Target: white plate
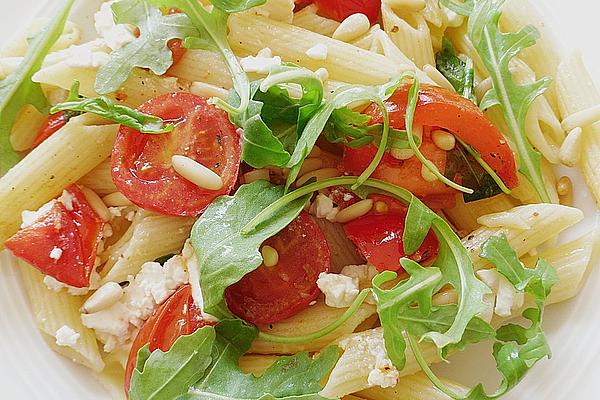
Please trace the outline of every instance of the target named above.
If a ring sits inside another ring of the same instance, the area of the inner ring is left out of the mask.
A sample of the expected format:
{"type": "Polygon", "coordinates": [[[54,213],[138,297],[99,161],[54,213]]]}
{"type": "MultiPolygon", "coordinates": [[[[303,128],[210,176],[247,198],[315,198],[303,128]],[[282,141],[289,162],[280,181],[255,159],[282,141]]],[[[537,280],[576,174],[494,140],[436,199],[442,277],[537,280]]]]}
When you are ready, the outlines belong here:
{"type": "MultiPolygon", "coordinates": [[[[79,367],[50,350],[40,336],[35,326],[17,271],[2,253],[0,260],[0,355],[0,399],[61,400],[94,400],[107,399],[108,395],[84,368],[79,367]]],[[[553,352],[553,360],[540,362],[527,377],[507,399],[558,400],[568,399],[585,400],[598,399],[598,360],[600,356],[600,341],[596,338],[600,330],[600,317],[598,313],[597,296],[600,291],[600,272],[594,269],[580,296],[570,302],[550,307],[546,315],[545,326],[553,352]]],[[[597,51],[597,39],[600,35],[600,25],[596,17],[600,12],[600,4],[590,0],[535,0],[549,14],[548,28],[571,49],[581,48],[596,79],[600,78],[600,55],[597,51]]],[[[5,8],[0,26],[0,37],[2,41],[34,15],[40,0],[19,0],[10,2],[10,10],[5,8]]],[[[568,233],[572,236],[585,232],[590,228],[595,218],[595,207],[589,193],[583,189],[581,178],[569,171],[576,183],[575,204],[586,212],[586,220],[568,233]]],[[[482,363],[472,352],[466,356],[458,357],[452,367],[454,378],[480,371],[482,363]]],[[[88,13],[82,12],[77,15],[77,21],[90,27],[92,22],[88,13]]],[[[78,9],[88,9],[99,0],[79,0],[78,9]]],[[[493,380],[493,374],[484,378],[493,380]]]]}

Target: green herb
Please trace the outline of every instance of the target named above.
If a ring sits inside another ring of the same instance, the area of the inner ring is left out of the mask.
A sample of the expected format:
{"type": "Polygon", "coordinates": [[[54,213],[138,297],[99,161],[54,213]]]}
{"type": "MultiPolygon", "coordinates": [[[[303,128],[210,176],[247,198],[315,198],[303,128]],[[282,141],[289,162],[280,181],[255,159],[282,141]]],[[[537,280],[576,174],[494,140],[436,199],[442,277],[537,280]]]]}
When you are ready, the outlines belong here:
{"type": "MultiPolygon", "coordinates": [[[[375,191],[388,194],[410,205],[413,211],[406,225],[412,228],[405,230],[404,239],[411,243],[411,248],[418,248],[429,230],[433,229],[440,244],[439,254],[433,266],[439,268],[442,274],[442,278],[438,285],[450,284],[456,289],[458,297],[456,317],[449,328],[442,333],[433,331],[424,334],[421,339],[432,340],[440,350],[451,344],[455,344],[460,342],[466,328],[472,319],[487,308],[483,300],[483,295],[489,292],[489,288],[475,277],[471,260],[467,251],[453,230],[444,219],[430,210],[408,191],[392,184],[377,180],[369,179],[362,183],[361,194],[375,191]]],[[[316,191],[334,186],[355,186],[360,179],[356,177],[342,177],[324,180],[304,186],[294,191],[277,200],[263,210],[245,225],[242,229],[242,234],[250,234],[263,224],[268,222],[271,217],[290,204],[316,191]]],[[[396,318],[381,318],[384,328],[395,330],[398,322],[396,318]]],[[[390,357],[401,358],[402,354],[390,354],[390,357]]],[[[388,349],[392,353],[396,348],[388,349]]]]}
{"type": "Polygon", "coordinates": [[[212,352],[212,362],[205,375],[192,386],[187,394],[179,398],[183,400],[203,400],[210,399],[233,400],[263,399],[278,400],[324,400],[318,394],[322,389],[322,382],[328,375],[339,358],[338,349],[334,347],[325,348],[314,360],[308,353],[300,353],[293,356],[280,358],[258,378],[250,374],[245,374],[240,371],[238,366],[240,357],[249,350],[252,341],[256,338],[257,330],[238,320],[225,320],[216,326],[217,335],[212,352]]]}
{"type": "MultiPolygon", "coordinates": [[[[499,272],[512,283],[517,291],[531,295],[536,300],[537,308],[526,309],[522,314],[524,318],[530,322],[529,328],[513,324],[504,325],[497,330],[494,335],[497,341],[494,345],[493,352],[497,368],[503,379],[497,391],[491,395],[487,395],[482,385],[478,385],[465,396],[455,393],[439,379],[427,364],[413,335],[408,335],[408,340],[416,360],[429,378],[437,387],[451,398],[459,400],[482,400],[497,399],[505,394],[520,382],[528,371],[540,360],[546,357],[550,357],[550,350],[541,327],[544,305],[553,285],[557,282],[556,272],[546,261],[539,260],[535,269],[528,269],[520,261],[515,251],[510,246],[505,236],[497,237],[493,236],[485,242],[480,255],[494,264],[499,272]]],[[[466,343],[475,343],[489,338],[489,333],[484,329],[484,325],[480,323],[479,332],[463,341],[459,349],[466,343]]]]}
{"type": "Polygon", "coordinates": [[[443,4],[455,10],[461,9],[461,14],[469,16],[468,35],[485,65],[493,82],[493,87],[485,96],[480,105],[483,110],[496,105],[501,106],[509,130],[519,159],[519,170],[529,181],[535,189],[542,202],[551,202],[544,181],[541,168],[541,154],[536,151],[527,138],[525,127],[526,118],[529,110],[535,99],[543,94],[550,84],[550,78],[544,78],[531,84],[519,85],[513,80],[509,67],[512,59],[525,49],[534,45],[539,37],[539,33],[533,26],[526,26],[516,33],[504,33],[500,30],[499,21],[502,14],[501,8],[506,0],[472,0],[465,4],[458,5],[450,0],[442,0],[443,4]]]}
{"type": "Polygon", "coordinates": [[[139,37],[122,47],[112,52],[109,61],[98,69],[95,85],[96,92],[102,94],[116,92],[128,78],[132,70],[137,67],[149,69],[157,75],[163,75],[173,63],[172,53],[168,47],[168,42],[173,39],[183,39],[198,33],[185,14],[163,15],[160,9],[152,7],[145,0],[120,0],[111,6],[115,22],[119,24],[131,24],[138,27],[140,33],[139,37]]]}
{"type": "MultiPolygon", "coordinates": [[[[332,143],[341,143],[350,148],[358,148],[373,142],[376,136],[370,132],[371,130],[368,124],[372,118],[368,115],[359,113],[347,108],[342,108],[333,111],[325,127],[323,132],[325,139],[332,143]]],[[[376,142],[381,142],[382,125],[378,125],[379,131],[379,140],[376,142]]],[[[393,129],[389,130],[390,137],[393,129]]]]}
{"type": "Polygon", "coordinates": [[[0,176],[4,175],[8,170],[18,162],[20,158],[18,154],[13,148],[10,141],[11,130],[21,109],[26,105],[31,104],[44,114],[48,112],[48,104],[39,84],[33,82],[31,78],[40,69],[47,54],[63,32],[65,23],[75,0],[65,0],[64,4],[48,25],[29,42],[29,48],[23,60],[12,74],[0,82],[0,176]]]}
{"type": "Polygon", "coordinates": [[[242,228],[259,213],[283,196],[283,188],[272,185],[265,181],[257,181],[250,184],[241,186],[233,196],[223,196],[214,201],[206,210],[194,225],[191,236],[191,242],[196,252],[200,267],[200,279],[206,312],[221,318],[230,314],[223,304],[223,294],[226,288],[240,280],[243,276],[259,267],[263,261],[259,248],[266,239],[276,234],[298,216],[308,199],[308,196],[302,196],[278,210],[270,219],[259,224],[253,232],[243,233],[242,228]]]}
{"type": "Polygon", "coordinates": [[[474,94],[474,72],[472,59],[468,58],[466,62],[457,56],[451,41],[444,36],[442,50],[436,54],[436,64],[437,68],[443,76],[447,78],[457,92],[477,104],[477,100],[474,94]]]}
{"type": "Polygon", "coordinates": [[[108,119],[112,121],[147,134],[160,134],[172,131],[175,128],[173,124],[164,125],[164,121],[160,118],[152,115],[146,114],[123,105],[114,104],[112,100],[103,96],[85,99],[80,98],[78,91],[79,85],[79,81],[74,81],[68,100],[51,108],[50,113],[54,114],[60,111],[66,111],[84,113],[91,113],[108,119]]]}
{"type": "Polygon", "coordinates": [[[174,399],[188,391],[189,386],[202,377],[205,371],[212,361],[211,354],[215,337],[214,327],[205,327],[188,336],[182,336],[176,340],[169,351],[165,352],[158,349],[150,353],[148,349],[149,345],[144,346],[138,353],[137,365],[131,378],[129,398],[133,400],[151,400],[174,399]]]}
{"type": "Polygon", "coordinates": [[[264,4],[266,0],[249,0],[245,1],[223,0],[212,0],[213,9],[209,12],[198,0],[145,0],[155,5],[161,7],[177,8],[186,14],[197,31],[197,35],[186,38],[185,45],[189,47],[208,49],[218,51],[222,56],[231,72],[234,88],[241,100],[238,107],[234,108],[220,99],[212,99],[214,103],[227,110],[234,115],[245,112],[250,102],[250,85],[247,76],[229,45],[227,38],[227,21],[230,13],[243,11],[258,5],[264,4]]]}

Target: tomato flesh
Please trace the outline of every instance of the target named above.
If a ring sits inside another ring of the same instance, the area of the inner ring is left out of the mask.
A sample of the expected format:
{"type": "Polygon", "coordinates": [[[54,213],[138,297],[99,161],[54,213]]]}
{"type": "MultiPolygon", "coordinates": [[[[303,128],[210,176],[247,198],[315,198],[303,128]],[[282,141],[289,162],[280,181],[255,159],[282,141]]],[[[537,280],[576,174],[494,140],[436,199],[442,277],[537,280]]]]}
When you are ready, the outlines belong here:
{"type": "Polygon", "coordinates": [[[54,114],[51,114],[40,128],[37,136],[32,144],[31,149],[33,149],[40,145],[40,144],[64,126],[66,125],[70,118],[63,110],[54,114]]]}
{"type": "Polygon", "coordinates": [[[225,295],[228,306],[233,313],[249,322],[259,325],[265,325],[277,322],[293,316],[304,309],[319,296],[320,292],[317,286],[316,282],[320,273],[329,271],[330,265],[330,252],[324,235],[317,224],[308,213],[302,212],[299,217],[275,236],[265,241],[264,245],[268,245],[276,249],[279,255],[279,262],[274,266],[268,267],[263,264],[226,290],[225,295]]]}
{"type": "Polygon", "coordinates": [[[407,207],[398,201],[386,196],[372,195],[373,200],[383,202],[387,205],[387,210],[382,213],[372,212],[364,216],[345,224],[344,229],[349,239],[354,243],[365,258],[380,271],[390,270],[397,271],[402,269],[399,262],[400,258],[407,256],[417,262],[426,263],[436,258],[439,251],[439,243],[433,231],[430,230],[420,248],[414,253],[408,256],[405,252],[402,238],[405,228],[405,220],[407,212],[407,207]]]}
{"type": "Polygon", "coordinates": [[[112,177],[119,191],[135,204],[150,211],[175,216],[198,216],[216,197],[230,193],[236,181],[241,157],[241,148],[239,135],[225,112],[207,103],[204,98],[187,93],[174,93],[158,96],[139,107],[140,111],[160,117],[164,120],[175,124],[175,129],[171,132],[158,135],[143,134],[131,128],[121,126],[112,155],[112,177]],[[174,154],[186,156],[202,164],[221,176],[224,184],[221,190],[210,190],[202,188],[187,180],[172,168],[171,159],[174,154]]]}
{"type": "Polygon", "coordinates": [[[381,0],[314,0],[314,3],[317,5],[319,13],[325,16],[340,22],[349,16],[356,13],[362,13],[366,15],[372,24],[376,22],[379,16],[381,5],[381,0]]]}
{"type": "Polygon", "coordinates": [[[213,323],[203,319],[201,310],[197,306],[193,300],[191,286],[187,284],[182,286],[161,304],[144,324],[134,340],[129,354],[125,374],[125,392],[129,393],[131,377],[136,366],[138,351],[148,343],[151,352],[157,349],[167,352],[180,336],[191,334],[202,327],[209,325],[213,325],[213,323]]]}
{"type": "Polygon", "coordinates": [[[61,201],[56,201],[48,211],[37,219],[33,224],[19,230],[16,234],[6,241],[5,246],[12,251],[14,255],[24,260],[42,272],[65,284],[80,288],[89,286],[90,276],[95,264],[98,243],[101,238],[104,222],[89,204],[81,190],[75,185],[71,185],[65,190],[72,198],[72,207],[67,208],[61,201]],[[61,253],[57,259],[49,257],[54,248],[60,249],[61,253]]]}
{"type": "MultiPolygon", "coordinates": [[[[484,115],[474,103],[467,99],[443,88],[427,85],[421,85],[414,120],[416,125],[445,129],[471,146],[480,154],[483,159],[503,181],[508,188],[513,188],[519,185],[515,159],[512,151],[501,133],[484,115]]],[[[390,98],[386,103],[391,126],[397,129],[405,129],[405,115],[410,85],[406,84],[400,87],[390,98]]],[[[372,116],[372,124],[381,123],[383,119],[378,106],[372,105],[365,112],[372,116]]]]}

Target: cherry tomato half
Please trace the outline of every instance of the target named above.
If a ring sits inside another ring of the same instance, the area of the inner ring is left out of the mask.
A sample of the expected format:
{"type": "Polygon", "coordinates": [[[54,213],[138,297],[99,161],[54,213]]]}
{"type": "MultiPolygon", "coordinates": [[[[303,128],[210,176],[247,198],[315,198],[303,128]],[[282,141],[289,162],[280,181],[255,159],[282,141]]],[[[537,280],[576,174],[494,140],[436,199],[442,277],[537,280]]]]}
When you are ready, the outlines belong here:
{"type": "Polygon", "coordinates": [[[314,0],[314,3],[317,5],[319,13],[325,16],[336,20],[340,22],[349,16],[356,13],[362,13],[366,15],[372,24],[376,22],[379,16],[381,5],[381,0],[314,0]]]}
{"type": "Polygon", "coordinates": [[[63,110],[54,114],[49,115],[45,122],[40,128],[37,136],[32,144],[31,149],[33,149],[40,145],[40,144],[64,126],[65,126],[71,117],[66,113],[63,110]]]}
{"type": "Polygon", "coordinates": [[[72,200],[66,205],[60,201],[56,201],[51,208],[31,225],[21,229],[5,243],[6,248],[10,249],[14,255],[24,260],[42,272],[65,284],[79,288],[89,286],[90,276],[95,263],[97,247],[104,224],[103,221],[89,204],[82,191],[75,185],[71,185],[65,190],[72,200]]]}
{"type": "Polygon", "coordinates": [[[151,352],[157,349],[164,351],[168,351],[174,343],[180,336],[192,334],[198,329],[213,323],[203,319],[201,311],[196,305],[193,299],[192,294],[191,286],[188,284],[182,286],[161,304],[144,324],[133,342],[128,359],[125,374],[125,392],[129,393],[131,377],[136,366],[138,351],[148,343],[151,352]]]}
{"type": "Polygon", "coordinates": [[[225,112],[207,103],[205,99],[188,93],[174,93],[158,96],[139,107],[140,111],[160,117],[164,120],[175,124],[175,128],[172,132],[156,135],[143,134],[131,128],[121,126],[112,154],[112,177],[119,191],[134,203],[143,208],[159,213],[178,216],[198,216],[217,197],[230,192],[236,181],[240,162],[241,152],[240,138],[225,112]],[[172,168],[171,159],[173,155],[184,155],[208,167],[223,179],[223,187],[219,190],[210,190],[199,187],[181,176],[172,168]]]}
{"type": "Polygon", "coordinates": [[[316,283],[320,273],[329,271],[330,265],[330,252],[324,235],[317,224],[308,213],[302,212],[297,219],[275,236],[267,240],[264,244],[272,247],[278,252],[279,260],[275,266],[268,267],[263,264],[257,269],[248,274],[237,283],[229,287],[225,293],[228,306],[233,313],[249,322],[260,325],[270,324],[291,317],[306,308],[320,293],[316,283]]]}
{"type": "MultiPolygon", "coordinates": [[[[397,271],[401,269],[399,259],[406,256],[402,239],[405,228],[405,220],[407,212],[407,207],[396,199],[381,195],[370,195],[375,202],[381,202],[385,204],[385,211],[381,212],[374,211],[364,216],[345,224],[344,229],[349,239],[354,243],[365,258],[380,271],[388,270],[397,271]]],[[[423,264],[436,258],[439,251],[439,243],[433,231],[430,230],[419,249],[408,257],[423,264]]]]}

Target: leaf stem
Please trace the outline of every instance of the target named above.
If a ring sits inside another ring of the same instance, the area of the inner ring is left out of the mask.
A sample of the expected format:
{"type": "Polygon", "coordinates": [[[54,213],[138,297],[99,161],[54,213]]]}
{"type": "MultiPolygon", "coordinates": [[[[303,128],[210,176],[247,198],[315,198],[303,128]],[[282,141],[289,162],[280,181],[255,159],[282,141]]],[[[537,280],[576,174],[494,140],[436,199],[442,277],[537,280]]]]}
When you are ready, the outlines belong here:
{"type": "Polygon", "coordinates": [[[259,339],[269,342],[289,344],[294,344],[308,342],[318,339],[334,331],[346,322],[356,313],[371,291],[370,287],[362,290],[350,307],[337,320],[325,327],[313,333],[305,335],[292,337],[287,337],[272,335],[260,331],[258,335],[259,339]]]}

